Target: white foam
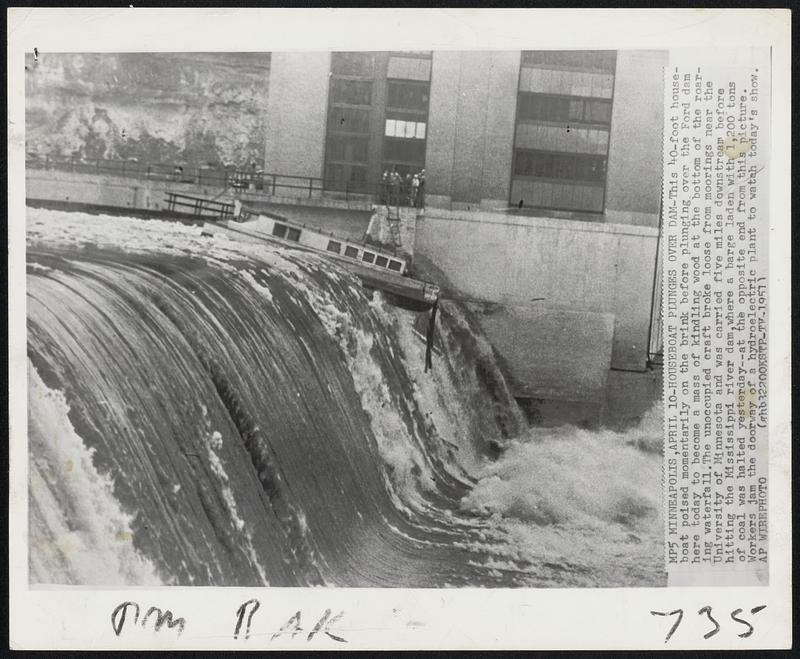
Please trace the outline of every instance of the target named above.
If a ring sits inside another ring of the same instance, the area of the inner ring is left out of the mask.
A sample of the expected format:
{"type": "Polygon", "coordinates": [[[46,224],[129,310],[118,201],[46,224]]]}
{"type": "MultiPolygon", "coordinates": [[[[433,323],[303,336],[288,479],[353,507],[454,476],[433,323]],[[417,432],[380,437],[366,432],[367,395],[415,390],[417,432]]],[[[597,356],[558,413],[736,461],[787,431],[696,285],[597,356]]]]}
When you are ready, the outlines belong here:
{"type": "Polygon", "coordinates": [[[592,571],[585,581],[597,580],[605,584],[652,581],[663,567],[660,547],[663,539],[661,516],[661,454],[654,449],[661,441],[660,405],[656,405],[639,426],[624,433],[585,430],[569,426],[552,429],[533,429],[524,437],[509,443],[505,452],[496,462],[486,462],[475,488],[461,501],[464,509],[489,515],[497,527],[507,533],[516,549],[515,559],[539,563],[545,561],[562,565],[568,573],[576,564],[592,571]]]}
{"type": "Polygon", "coordinates": [[[162,585],[156,567],[134,549],[131,526],[133,515],[125,511],[115,498],[111,479],[99,473],[93,463],[93,451],[88,450],[68,419],[69,408],[62,393],[46,386],[33,366],[28,362],[29,387],[30,521],[30,578],[33,583],[65,583],[89,585],[162,585]]]}
{"type": "Polygon", "coordinates": [[[219,488],[228,511],[228,517],[235,528],[244,538],[244,547],[251,563],[258,572],[262,580],[262,585],[269,585],[265,571],[258,559],[258,555],[253,545],[252,536],[246,528],[244,520],[240,517],[234,495],[230,487],[230,480],[218,453],[222,448],[222,434],[216,430],[203,436],[203,440],[207,451],[207,455],[212,471],[217,479],[219,488]]]}

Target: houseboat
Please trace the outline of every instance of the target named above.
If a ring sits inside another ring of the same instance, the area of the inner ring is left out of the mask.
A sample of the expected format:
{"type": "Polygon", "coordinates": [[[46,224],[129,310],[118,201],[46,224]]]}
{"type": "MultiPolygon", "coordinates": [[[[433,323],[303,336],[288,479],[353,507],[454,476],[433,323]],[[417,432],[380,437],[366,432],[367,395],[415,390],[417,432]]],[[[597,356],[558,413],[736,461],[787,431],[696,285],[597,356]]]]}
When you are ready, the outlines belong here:
{"type": "Polygon", "coordinates": [[[247,209],[236,199],[232,218],[204,222],[203,233],[207,235],[225,235],[232,239],[255,243],[272,242],[291,244],[320,253],[345,266],[356,274],[367,288],[379,289],[405,300],[431,305],[438,301],[439,287],[432,283],[414,279],[410,275],[409,263],[406,258],[383,250],[376,246],[359,243],[312,228],[294,223],[279,215],[247,209]]]}

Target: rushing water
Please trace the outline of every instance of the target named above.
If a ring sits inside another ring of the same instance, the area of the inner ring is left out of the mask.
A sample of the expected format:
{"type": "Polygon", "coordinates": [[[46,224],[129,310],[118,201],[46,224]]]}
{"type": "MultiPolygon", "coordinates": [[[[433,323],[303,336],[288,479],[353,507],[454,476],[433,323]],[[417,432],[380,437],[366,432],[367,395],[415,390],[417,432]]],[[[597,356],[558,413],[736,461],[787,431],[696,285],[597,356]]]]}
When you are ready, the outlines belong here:
{"type": "Polygon", "coordinates": [[[443,303],[433,372],[423,373],[425,316],[388,306],[377,293],[369,298],[351,275],[315,254],[285,248],[234,244],[180,224],[28,209],[27,293],[29,426],[30,576],[32,583],[98,584],[427,586],[541,586],[662,584],[659,427],[658,413],[627,434],[564,429],[527,430],[486,344],[466,313],[452,303],[443,303]]]}

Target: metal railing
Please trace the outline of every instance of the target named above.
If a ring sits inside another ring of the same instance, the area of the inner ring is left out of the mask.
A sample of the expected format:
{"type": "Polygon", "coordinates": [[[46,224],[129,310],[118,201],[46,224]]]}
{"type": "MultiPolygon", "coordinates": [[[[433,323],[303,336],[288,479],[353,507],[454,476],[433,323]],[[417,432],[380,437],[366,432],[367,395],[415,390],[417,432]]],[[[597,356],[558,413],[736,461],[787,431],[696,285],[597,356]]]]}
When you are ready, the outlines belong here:
{"type": "Polygon", "coordinates": [[[171,192],[167,192],[167,210],[169,211],[196,217],[203,217],[224,220],[233,218],[234,212],[234,204],[224,202],[171,192]]]}
{"type": "Polygon", "coordinates": [[[186,168],[178,164],[140,162],[134,159],[88,159],[76,156],[54,156],[29,153],[26,157],[26,168],[112,176],[218,188],[257,192],[272,196],[301,196],[309,198],[320,196],[344,198],[347,202],[352,198],[363,198],[368,201],[404,206],[414,206],[411,187],[407,184],[393,185],[386,183],[370,184],[267,172],[242,170],[231,167],[208,167],[186,168]]]}

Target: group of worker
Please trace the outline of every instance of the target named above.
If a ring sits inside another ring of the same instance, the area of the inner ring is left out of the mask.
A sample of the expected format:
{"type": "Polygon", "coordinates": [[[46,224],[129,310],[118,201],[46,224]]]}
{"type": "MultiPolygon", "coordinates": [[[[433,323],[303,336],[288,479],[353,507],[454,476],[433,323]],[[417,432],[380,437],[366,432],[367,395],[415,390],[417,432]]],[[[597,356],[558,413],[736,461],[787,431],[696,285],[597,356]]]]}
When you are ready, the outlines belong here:
{"type": "MultiPolygon", "coordinates": [[[[424,168],[415,173],[408,172],[404,175],[397,171],[396,166],[389,170],[385,170],[381,176],[380,191],[381,202],[388,205],[424,208],[425,182],[425,172],[424,168]]],[[[224,170],[220,173],[224,176],[225,186],[241,189],[263,189],[264,172],[253,162],[249,171],[237,169],[233,171],[224,170]]],[[[186,178],[183,166],[177,164],[172,171],[172,180],[183,182],[195,182],[186,178]]],[[[198,177],[198,183],[202,181],[205,170],[210,170],[209,166],[203,166],[197,171],[198,177]]]]}
{"type": "Polygon", "coordinates": [[[388,205],[405,205],[418,208],[424,207],[425,168],[412,175],[409,171],[404,177],[394,166],[391,171],[385,170],[381,178],[381,200],[388,205]]]}

